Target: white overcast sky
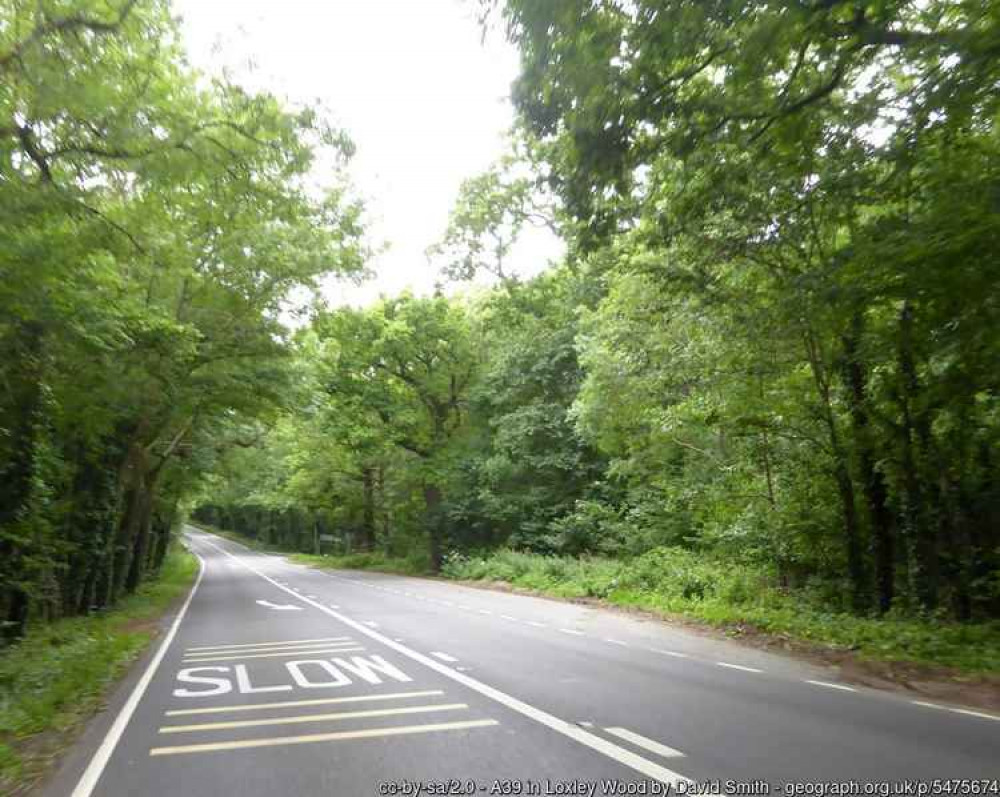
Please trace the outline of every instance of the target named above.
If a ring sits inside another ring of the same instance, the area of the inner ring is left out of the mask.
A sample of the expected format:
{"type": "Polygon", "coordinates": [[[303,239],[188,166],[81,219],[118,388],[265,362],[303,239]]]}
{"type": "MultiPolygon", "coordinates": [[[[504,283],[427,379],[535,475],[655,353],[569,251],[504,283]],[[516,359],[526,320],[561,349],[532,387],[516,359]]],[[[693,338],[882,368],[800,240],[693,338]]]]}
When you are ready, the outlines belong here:
{"type": "MultiPolygon", "coordinates": [[[[206,72],[227,69],[236,80],[251,88],[265,89],[298,103],[320,102],[335,123],[347,129],[358,147],[350,175],[369,208],[371,240],[390,246],[374,263],[377,279],[362,287],[330,286],[330,300],[358,302],[410,288],[419,293],[430,292],[439,276],[423,252],[441,236],[461,181],[483,170],[504,151],[504,135],[514,120],[507,94],[517,71],[517,54],[498,32],[483,38],[471,0],[174,0],[192,63],[206,72]]],[[[559,244],[545,232],[530,230],[514,253],[516,269],[523,275],[535,273],[560,252],[559,244]]]]}

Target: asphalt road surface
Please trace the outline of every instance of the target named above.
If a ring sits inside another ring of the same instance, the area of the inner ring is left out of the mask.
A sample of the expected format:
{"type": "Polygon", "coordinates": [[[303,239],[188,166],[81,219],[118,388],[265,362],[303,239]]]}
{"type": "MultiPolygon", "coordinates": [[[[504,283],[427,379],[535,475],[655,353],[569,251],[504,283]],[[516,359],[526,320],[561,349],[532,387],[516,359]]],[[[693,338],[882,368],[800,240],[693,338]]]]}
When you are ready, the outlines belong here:
{"type": "Polygon", "coordinates": [[[584,606],[483,590],[442,582],[369,573],[316,571],[188,528],[189,545],[203,560],[201,580],[161,642],[134,670],[49,783],[46,795],[82,797],[238,795],[242,797],[468,794],[580,795],[694,793],[773,795],[858,794],[996,794],[1000,770],[1000,720],[988,714],[917,701],[906,696],[837,683],[830,671],[650,621],[584,606]]]}

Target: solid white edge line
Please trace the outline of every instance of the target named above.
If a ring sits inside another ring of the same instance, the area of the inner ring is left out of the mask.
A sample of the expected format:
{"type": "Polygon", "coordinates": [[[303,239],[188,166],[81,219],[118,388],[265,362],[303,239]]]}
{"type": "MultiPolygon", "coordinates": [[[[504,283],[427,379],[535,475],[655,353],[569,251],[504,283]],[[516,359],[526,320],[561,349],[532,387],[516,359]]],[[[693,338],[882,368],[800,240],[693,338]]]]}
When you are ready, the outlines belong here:
{"type": "Polygon", "coordinates": [[[204,574],[206,566],[201,556],[192,551],[199,561],[199,573],[191,590],[154,656],[106,734],[99,748],[95,753],[72,793],[71,797],[90,797],[108,762],[174,637],[187,612],[204,574]]]}
{"type": "MultiPolygon", "coordinates": [[[[651,761],[605,739],[522,701],[419,652],[402,645],[350,618],[300,595],[294,595],[300,600],[309,604],[344,624],[364,634],[403,655],[494,701],[616,761],[650,778],[669,784],[692,783],[690,779],[651,761]]],[[[214,543],[204,540],[204,544],[210,545],[265,580],[281,588],[273,579],[214,543]]]]}
{"type": "Polygon", "coordinates": [[[997,721],[1000,721],[1000,716],[998,716],[982,712],[974,711],[969,709],[957,708],[948,708],[949,711],[969,716],[997,721]]]}
{"type": "Polygon", "coordinates": [[[622,727],[606,727],[605,731],[617,737],[625,740],[637,746],[666,758],[672,758],[685,757],[684,753],[654,740],[634,732],[622,727]]]}

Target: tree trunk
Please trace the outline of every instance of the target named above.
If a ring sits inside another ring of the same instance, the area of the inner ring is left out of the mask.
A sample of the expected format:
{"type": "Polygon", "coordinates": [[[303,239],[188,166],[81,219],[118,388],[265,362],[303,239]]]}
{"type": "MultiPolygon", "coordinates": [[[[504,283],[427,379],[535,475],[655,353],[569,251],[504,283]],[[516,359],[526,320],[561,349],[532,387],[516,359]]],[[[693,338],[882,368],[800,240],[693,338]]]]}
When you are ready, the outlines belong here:
{"type": "Polygon", "coordinates": [[[843,338],[845,360],[844,375],[849,389],[847,396],[855,445],[856,461],[872,531],[877,605],[880,613],[885,613],[891,608],[895,587],[895,523],[889,503],[888,489],[881,471],[876,468],[870,421],[867,405],[867,373],[861,358],[860,349],[863,318],[859,313],[854,316],[850,330],[843,338]]]}
{"type": "Polygon", "coordinates": [[[426,514],[426,521],[429,535],[430,555],[430,561],[432,572],[436,573],[440,571],[443,560],[443,534],[441,512],[441,504],[442,496],[440,488],[436,485],[430,484],[425,484],[423,490],[426,514]]]}
{"type": "MultiPolygon", "coordinates": [[[[7,354],[15,364],[4,386],[8,391],[2,409],[10,421],[4,420],[6,443],[0,455],[0,528],[11,525],[20,519],[30,500],[35,473],[38,434],[42,419],[41,357],[43,342],[43,326],[37,322],[24,322],[14,326],[12,348],[7,354]]],[[[19,585],[7,588],[7,622],[3,627],[3,637],[8,641],[22,636],[25,630],[29,611],[29,596],[19,585]]],[[[12,542],[13,536],[0,535],[0,580],[19,581],[22,551],[12,542]]]]}
{"type": "Polygon", "coordinates": [[[841,442],[830,394],[830,383],[819,345],[812,330],[807,328],[804,335],[805,348],[819,396],[821,414],[827,428],[833,462],[833,476],[837,487],[843,517],[845,550],[851,589],[851,603],[854,613],[864,613],[868,605],[867,584],[861,542],[861,528],[858,520],[854,485],[851,477],[847,455],[841,442]]]}
{"type": "Polygon", "coordinates": [[[362,470],[364,501],[362,529],[363,535],[363,547],[368,551],[374,551],[376,544],[375,509],[375,468],[366,465],[362,470]]]}
{"type": "Polygon", "coordinates": [[[939,595],[939,571],[937,529],[927,518],[928,498],[922,476],[920,445],[929,441],[930,434],[925,413],[919,411],[914,405],[920,391],[912,336],[913,312],[911,304],[906,301],[901,312],[899,324],[900,333],[899,344],[900,392],[899,397],[903,418],[901,463],[903,472],[903,521],[909,543],[911,562],[910,574],[914,591],[922,607],[931,611],[937,606],[939,595]]]}

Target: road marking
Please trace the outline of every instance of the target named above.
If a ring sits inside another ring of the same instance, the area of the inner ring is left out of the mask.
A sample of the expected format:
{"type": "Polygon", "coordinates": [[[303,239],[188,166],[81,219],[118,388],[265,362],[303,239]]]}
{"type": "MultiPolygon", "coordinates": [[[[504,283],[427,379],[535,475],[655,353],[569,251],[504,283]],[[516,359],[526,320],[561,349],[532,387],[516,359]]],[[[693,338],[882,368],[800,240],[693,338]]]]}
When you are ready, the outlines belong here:
{"type": "Polygon", "coordinates": [[[264,658],[297,656],[318,654],[363,651],[363,647],[354,645],[323,648],[321,649],[293,650],[247,655],[240,655],[194,658],[184,658],[183,663],[187,664],[192,663],[213,662],[264,658]]]}
{"type": "Polygon", "coordinates": [[[291,605],[282,604],[282,605],[272,603],[266,600],[259,599],[254,601],[259,605],[278,611],[301,611],[302,607],[291,605]]]}
{"type": "Polygon", "coordinates": [[[515,617],[508,615],[504,614],[502,614],[498,616],[502,619],[513,622],[519,622],[519,619],[515,617]]]}
{"type": "MultiPolygon", "coordinates": [[[[518,699],[415,650],[394,641],[377,631],[370,629],[347,616],[329,609],[304,597],[299,598],[344,624],[364,634],[403,655],[487,697],[492,700],[620,763],[648,777],[673,786],[680,783],[691,784],[691,780],[607,740],[518,699]]],[[[273,579],[219,546],[206,540],[205,544],[210,545],[260,577],[273,584],[273,579]]],[[[269,740],[254,740],[249,744],[263,747],[269,740]]]]}
{"type": "Polygon", "coordinates": [[[540,628],[547,628],[547,625],[544,623],[536,621],[529,620],[525,622],[529,625],[540,628]]]}
{"type": "Polygon", "coordinates": [[[311,706],[411,698],[443,695],[443,690],[426,690],[420,691],[396,693],[377,695],[363,695],[335,698],[323,698],[295,701],[284,701],[278,702],[202,708],[169,710],[165,712],[165,716],[181,716],[235,712],[304,706],[311,706]]]}
{"type": "Polygon", "coordinates": [[[204,560],[196,554],[199,562],[199,573],[191,590],[158,649],[101,743],[73,791],[71,797],[90,797],[108,761],[176,634],[183,619],[202,580],[206,568],[204,560]]]}
{"type": "Polygon", "coordinates": [[[473,611],[473,607],[466,605],[458,605],[458,608],[468,611],[473,611]]]}
{"type": "Polygon", "coordinates": [[[910,701],[915,705],[935,709],[943,710],[945,707],[940,705],[922,701],[915,701],[910,701]]]}
{"type": "Polygon", "coordinates": [[[395,727],[299,736],[270,738],[214,743],[154,748],[150,750],[150,756],[172,755],[274,746],[315,743],[333,741],[435,732],[495,726],[499,724],[496,720],[474,720],[470,721],[395,727]]]}
{"type": "Polygon", "coordinates": [[[484,609],[480,609],[477,611],[481,614],[488,615],[492,615],[493,613],[492,611],[484,609]]]}
{"type": "Polygon", "coordinates": [[[673,657],[680,658],[689,658],[688,654],[676,651],[661,649],[653,649],[654,652],[673,657]]]}
{"type": "Polygon", "coordinates": [[[345,637],[343,641],[306,643],[295,645],[274,645],[225,650],[223,649],[211,651],[186,651],[184,655],[188,657],[198,657],[235,654],[248,654],[278,652],[286,650],[306,650],[329,647],[344,644],[357,644],[345,637]]]}
{"type": "Polygon", "coordinates": [[[454,663],[460,660],[443,652],[431,652],[431,655],[443,661],[450,663],[454,663]]]}
{"type": "Polygon", "coordinates": [[[334,609],[338,609],[341,607],[338,605],[334,604],[330,604],[330,607],[334,609]]]}
{"type": "Polygon", "coordinates": [[[373,628],[377,628],[379,627],[377,622],[371,621],[364,621],[364,624],[368,626],[373,628]]]}
{"type": "Polygon", "coordinates": [[[998,721],[1000,721],[1000,716],[975,711],[961,708],[947,708],[952,712],[970,716],[998,721]]]}
{"type": "Polygon", "coordinates": [[[620,727],[609,727],[604,730],[615,736],[630,742],[637,746],[666,758],[670,758],[685,757],[684,753],[624,728],[620,727]]]}
{"type": "Polygon", "coordinates": [[[721,667],[755,673],[760,673],[763,671],[757,668],[725,662],[718,661],[714,663],[721,667]]]}
{"type": "Polygon", "coordinates": [[[627,642],[611,638],[605,638],[604,640],[605,642],[621,646],[628,647],[628,643],[627,642]]]}
{"type": "Polygon", "coordinates": [[[855,692],[856,690],[852,687],[840,684],[807,679],[805,682],[810,684],[844,691],[855,692]]]}
{"type": "Polygon", "coordinates": [[[225,650],[255,647],[266,647],[317,643],[340,642],[349,641],[352,639],[347,636],[319,638],[300,640],[292,640],[269,642],[263,642],[232,644],[213,646],[207,646],[189,647],[184,650],[188,653],[193,653],[197,651],[203,651],[220,652],[225,650]]]}
{"type": "Polygon", "coordinates": [[[458,710],[466,709],[469,705],[462,703],[454,704],[438,704],[418,706],[409,706],[387,709],[379,709],[323,714],[313,714],[251,720],[241,720],[185,725],[159,727],[158,733],[163,734],[222,730],[239,728],[258,727],[287,724],[296,724],[376,717],[458,710]]]}
{"type": "Polygon", "coordinates": [[[584,636],[584,632],[575,629],[565,628],[559,628],[558,630],[563,633],[580,636],[584,636]]]}

